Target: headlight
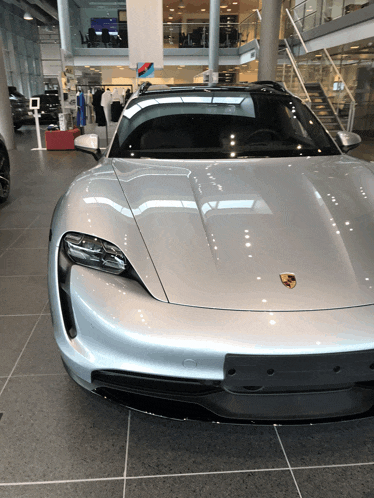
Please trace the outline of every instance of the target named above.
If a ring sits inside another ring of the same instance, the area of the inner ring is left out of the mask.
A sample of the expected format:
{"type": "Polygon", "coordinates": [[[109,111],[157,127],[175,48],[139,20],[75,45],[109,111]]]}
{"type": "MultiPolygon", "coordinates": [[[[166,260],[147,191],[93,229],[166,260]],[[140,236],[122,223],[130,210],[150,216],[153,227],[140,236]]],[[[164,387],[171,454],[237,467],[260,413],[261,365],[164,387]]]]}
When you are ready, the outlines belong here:
{"type": "Polygon", "coordinates": [[[63,242],[66,255],[75,263],[92,268],[118,275],[122,273],[127,267],[128,262],[122,251],[116,246],[99,238],[77,233],[68,233],[63,237],[63,242]]]}

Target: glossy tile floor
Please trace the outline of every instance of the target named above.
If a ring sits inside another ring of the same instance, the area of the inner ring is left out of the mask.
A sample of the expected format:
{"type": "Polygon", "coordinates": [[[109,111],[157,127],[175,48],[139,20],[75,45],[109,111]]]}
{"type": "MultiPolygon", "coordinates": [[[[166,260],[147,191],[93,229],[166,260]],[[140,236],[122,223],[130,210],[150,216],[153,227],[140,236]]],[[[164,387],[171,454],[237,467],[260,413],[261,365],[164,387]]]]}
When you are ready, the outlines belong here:
{"type": "MultiPolygon", "coordinates": [[[[374,498],[374,419],[313,425],[283,426],[222,425],[166,420],[129,411],[88,394],[73,383],[64,371],[54,342],[47,297],[46,266],[49,223],[56,201],[76,175],[95,163],[91,156],[72,151],[66,152],[30,151],[37,144],[33,127],[24,127],[16,134],[18,150],[11,152],[12,176],[12,192],[9,201],[0,209],[0,497],[5,498],[178,498],[207,497],[264,498],[335,498],[341,496],[352,498],[374,498]]],[[[374,161],[374,143],[366,143],[354,154],[374,161]]]]}

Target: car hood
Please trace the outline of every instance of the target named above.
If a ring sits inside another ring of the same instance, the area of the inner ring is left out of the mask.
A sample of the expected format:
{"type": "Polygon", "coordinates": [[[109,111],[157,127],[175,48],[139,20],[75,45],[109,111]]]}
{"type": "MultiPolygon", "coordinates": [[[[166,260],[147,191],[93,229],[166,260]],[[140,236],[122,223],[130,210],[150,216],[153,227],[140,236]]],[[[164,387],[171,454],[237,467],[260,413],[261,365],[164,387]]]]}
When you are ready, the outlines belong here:
{"type": "Polygon", "coordinates": [[[345,155],[334,156],[290,158],[260,158],[233,160],[197,160],[113,159],[113,166],[169,300],[174,304],[237,310],[272,311],[317,310],[374,304],[374,176],[367,163],[345,155]],[[296,286],[291,289],[283,285],[280,276],[283,272],[296,275],[296,286]]]}

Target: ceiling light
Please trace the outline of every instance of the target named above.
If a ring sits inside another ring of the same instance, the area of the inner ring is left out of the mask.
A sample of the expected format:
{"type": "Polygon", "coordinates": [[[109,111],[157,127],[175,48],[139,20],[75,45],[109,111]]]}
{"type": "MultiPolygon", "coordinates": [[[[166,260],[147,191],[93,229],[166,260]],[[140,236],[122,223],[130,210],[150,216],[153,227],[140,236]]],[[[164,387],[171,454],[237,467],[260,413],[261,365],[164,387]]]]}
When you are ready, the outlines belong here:
{"type": "Polygon", "coordinates": [[[25,11],[24,16],[23,15],[24,20],[33,20],[33,17],[32,16],[29,12],[25,11]]]}
{"type": "Polygon", "coordinates": [[[227,11],[231,11],[231,7],[230,9],[227,9],[227,11]]]}
{"type": "Polygon", "coordinates": [[[229,6],[227,5],[221,5],[220,8],[226,8],[229,6]]]}
{"type": "Polygon", "coordinates": [[[360,47],[358,46],[352,46],[349,48],[354,49],[356,49],[360,47]]]}
{"type": "Polygon", "coordinates": [[[169,16],[168,19],[173,19],[173,16],[169,16]]]}
{"type": "Polygon", "coordinates": [[[83,67],[89,68],[91,66],[85,66],[83,67]]]}
{"type": "Polygon", "coordinates": [[[174,11],[174,9],[170,9],[170,11],[174,11]]]}
{"type": "Polygon", "coordinates": [[[205,9],[201,9],[202,12],[205,12],[207,10],[205,9]]]}

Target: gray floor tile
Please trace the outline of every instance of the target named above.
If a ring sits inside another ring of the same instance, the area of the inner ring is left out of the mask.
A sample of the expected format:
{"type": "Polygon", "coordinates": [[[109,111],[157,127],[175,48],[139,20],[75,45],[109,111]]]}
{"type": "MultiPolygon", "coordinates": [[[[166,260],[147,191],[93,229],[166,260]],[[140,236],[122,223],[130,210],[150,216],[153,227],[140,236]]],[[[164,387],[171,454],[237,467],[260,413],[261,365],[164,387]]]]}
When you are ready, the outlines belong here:
{"type": "MultiPolygon", "coordinates": [[[[22,229],[15,229],[11,230],[3,229],[5,230],[0,230],[0,254],[16,241],[17,238],[21,236],[24,230],[22,229]]],[[[0,216],[1,218],[1,213],[0,216]]]]}
{"type": "Polygon", "coordinates": [[[27,249],[26,251],[22,248],[13,248],[12,248],[3,253],[0,259],[0,275],[3,276],[26,275],[47,275],[47,256],[48,252],[47,247],[40,249],[27,249]]]}
{"type": "MultiPolygon", "coordinates": [[[[21,236],[14,244],[11,248],[33,249],[48,248],[49,228],[43,228],[41,229],[33,229],[25,230],[21,236]]],[[[0,236],[1,238],[1,231],[0,236]]]]}
{"type": "Polygon", "coordinates": [[[277,427],[281,439],[286,453],[292,467],[302,466],[325,465],[353,463],[362,463],[374,461],[373,453],[374,431],[374,418],[370,418],[355,421],[339,422],[328,424],[319,424],[299,427],[283,426],[277,427]]]}
{"type": "Polygon", "coordinates": [[[26,212],[12,211],[5,209],[0,208],[0,228],[27,228],[32,222],[36,221],[38,215],[32,212],[26,212]]]}
{"type": "Polygon", "coordinates": [[[35,213],[35,215],[48,213],[50,212],[52,216],[54,208],[61,194],[62,190],[59,189],[57,193],[46,196],[46,194],[36,192],[35,194],[28,196],[23,196],[21,191],[20,195],[12,199],[11,210],[21,212],[29,211],[35,213]]]}
{"type": "Polygon", "coordinates": [[[124,485],[122,480],[112,480],[108,481],[100,481],[52,484],[13,486],[0,487],[0,494],[2,498],[90,498],[123,498],[123,489],[124,485]]]}
{"type": "Polygon", "coordinates": [[[2,442],[0,476],[0,482],[21,482],[77,479],[109,477],[120,477],[124,473],[128,413],[125,409],[112,404],[85,392],[66,376],[36,376],[34,377],[17,377],[11,378],[0,399],[0,412],[4,413],[1,421],[2,433],[2,442]]]}
{"type": "Polygon", "coordinates": [[[373,498],[374,494],[374,481],[373,477],[374,465],[369,465],[365,466],[344,467],[332,468],[294,470],[294,474],[303,498],[335,498],[339,497],[360,498],[373,498]]]}
{"type": "Polygon", "coordinates": [[[13,317],[9,316],[0,318],[0,376],[5,376],[9,375],[30,334],[38,319],[38,316],[25,316],[13,317]]]}
{"type": "Polygon", "coordinates": [[[14,372],[14,375],[47,374],[67,374],[63,366],[58,348],[54,338],[52,322],[50,315],[41,317],[14,372]]]}
{"type": "MultiPolygon", "coordinates": [[[[51,211],[45,214],[41,214],[33,223],[31,226],[33,228],[47,228],[49,229],[51,222],[53,211],[52,209],[51,211]]],[[[63,192],[62,190],[61,195],[63,192]]]]}
{"type": "Polygon", "coordinates": [[[130,438],[127,476],[173,474],[199,472],[269,468],[282,468],[288,467],[273,427],[233,426],[222,424],[197,423],[189,421],[173,421],[132,412],[130,428],[130,438]]]}
{"type": "Polygon", "coordinates": [[[289,470],[281,471],[204,475],[194,476],[142,479],[126,480],[126,498],[204,498],[265,498],[300,498],[289,470]]]}
{"type": "Polygon", "coordinates": [[[0,293],[1,297],[0,304],[0,315],[26,314],[33,313],[37,314],[41,312],[48,299],[47,284],[47,276],[32,276],[30,277],[0,277],[0,293]]]}

